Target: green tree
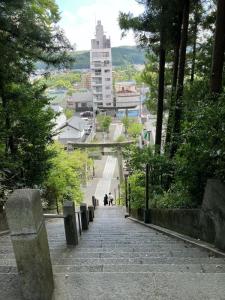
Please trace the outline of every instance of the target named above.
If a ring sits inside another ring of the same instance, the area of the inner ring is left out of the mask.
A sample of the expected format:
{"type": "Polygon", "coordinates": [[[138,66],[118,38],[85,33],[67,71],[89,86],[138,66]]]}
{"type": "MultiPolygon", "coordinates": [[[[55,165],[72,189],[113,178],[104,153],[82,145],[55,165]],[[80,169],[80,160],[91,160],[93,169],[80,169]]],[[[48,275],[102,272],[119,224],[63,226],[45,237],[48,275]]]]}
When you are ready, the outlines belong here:
{"type": "Polygon", "coordinates": [[[131,123],[129,126],[128,130],[127,130],[129,135],[134,138],[137,138],[141,133],[143,129],[143,125],[139,123],[131,123]]]}
{"type": "Polygon", "coordinates": [[[58,7],[53,0],[47,1],[43,0],[35,1],[25,1],[1,1],[0,6],[1,10],[0,19],[0,119],[0,136],[1,160],[0,169],[5,175],[4,183],[7,187],[12,188],[16,185],[23,186],[33,186],[42,183],[49,167],[48,160],[52,153],[46,149],[46,145],[51,142],[51,131],[54,125],[51,120],[53,117],[52,111],[48,110],[49,99],[44,95],[45,85],[37,82],[31,83],[30,78],[35,69],[35,63],[40,60],[44,61],[48,64],[61,65],[67,65],[72,61],[65,52],[69,48],[69,44],[57,27],[57,23],[59,19],[58,7]]]}
{"type": "Polygon", "coordinates": [[[125,134],[127,134],[127,131],[131,122],[131,118],[127,117],[129,116],[125,116],[122,118],[122,122],[124,126],[125,130],[125,134]]]}
{"type": "Polygon", "coordinates": [[[111,116],[98,115],[97,118],[98,124],[99,122],[100,127],[103,132],[108,132],[109,130],[110,125],[112,121],[112,120],[111,116]]]}

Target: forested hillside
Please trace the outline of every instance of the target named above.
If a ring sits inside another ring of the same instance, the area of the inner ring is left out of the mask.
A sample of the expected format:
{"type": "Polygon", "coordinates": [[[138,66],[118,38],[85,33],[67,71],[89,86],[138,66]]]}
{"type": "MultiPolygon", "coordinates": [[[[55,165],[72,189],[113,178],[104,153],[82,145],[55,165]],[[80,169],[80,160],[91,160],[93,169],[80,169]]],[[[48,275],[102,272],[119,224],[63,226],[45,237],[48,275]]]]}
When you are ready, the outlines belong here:
{"type": "MultiPolygon", "coordinates": [[[[113,66],[125,66],[129,64],[144,64],[145,58],[145,51],[142,49],[136,47],[128,46],[123,46],[121,47],[113,47],[112,50],[112,60],[113,66]]],[[[88,51],[77,51],[71,55],[75,58],[74,69],[88,69],[90,66],[90,52],[88,51]]],[[[40,69],[44,67],[44,63],[38,63],[37,67],[40,69]]]]}

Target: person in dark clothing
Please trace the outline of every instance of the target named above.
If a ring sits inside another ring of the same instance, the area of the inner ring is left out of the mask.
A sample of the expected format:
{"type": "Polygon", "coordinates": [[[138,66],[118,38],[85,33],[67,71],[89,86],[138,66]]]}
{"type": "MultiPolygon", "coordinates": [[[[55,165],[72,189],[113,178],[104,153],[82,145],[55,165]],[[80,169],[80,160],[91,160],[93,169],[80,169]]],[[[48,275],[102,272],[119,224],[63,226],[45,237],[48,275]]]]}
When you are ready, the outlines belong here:
{"type": "Polygon", "coordinates": [[[105,207],[108,203],[108,196],[109,195],[105,194],[104,199],[104,205],[105,207]]]}

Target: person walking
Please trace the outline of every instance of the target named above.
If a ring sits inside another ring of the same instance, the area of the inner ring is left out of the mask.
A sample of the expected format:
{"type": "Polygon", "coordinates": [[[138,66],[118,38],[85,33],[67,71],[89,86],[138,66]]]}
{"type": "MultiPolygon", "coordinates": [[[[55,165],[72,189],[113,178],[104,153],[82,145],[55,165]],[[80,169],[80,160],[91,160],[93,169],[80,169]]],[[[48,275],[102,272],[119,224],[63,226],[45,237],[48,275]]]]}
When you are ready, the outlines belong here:
{"type": "Polygon", "coordinates": [[[108,203],[108,196],[109,195],[105,194],[104,199],[104,205],[105,207],[108,203]]]}
{"type": "Polygon", "coordinates": [[[109,195],[108,199],[109,197],[109,205],[110,207],[110,203],[112,207],[113,205],[113,201],[114,199],[111,193],[110,191],[109,195]]]}

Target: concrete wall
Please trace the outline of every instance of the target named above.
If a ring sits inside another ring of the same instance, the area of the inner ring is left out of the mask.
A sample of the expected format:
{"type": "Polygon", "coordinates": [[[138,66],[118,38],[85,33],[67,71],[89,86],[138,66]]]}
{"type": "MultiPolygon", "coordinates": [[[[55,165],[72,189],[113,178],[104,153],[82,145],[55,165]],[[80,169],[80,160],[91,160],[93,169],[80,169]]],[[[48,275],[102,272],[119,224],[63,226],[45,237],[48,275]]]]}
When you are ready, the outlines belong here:
{"type": "MultiPolygon", "coordinates": [[[[199,238],[200,236],[199,222],[200,210],[198,209],[151,209],[151,223],[159,226],[173,230],[177,232],[191,236],[195,238],[199,238]]],[[[132,216],[142,221],[144,220],[144,209],[131,209],[132,216]]]]}
{"type": "MultiPolygon", "coordinates": [[[[151,209],[151,223],[195,238],[200,238],[200,239],[215,245],[219,249],[225,250],[225,185],[218,180],[212,179],[207,181],[201,209],[151,209]]],[[[144,219],[144,209],[131,209],[131,215],[136,218],[143,221],[144,219]]]]}
{"type": "Polygon", "coordinates": [[[161,226],[189,236],[196,238],[200,238],[199,218],[200,214],[200,209],[151,209],[151,219],[153,224],[161,226]]]}

